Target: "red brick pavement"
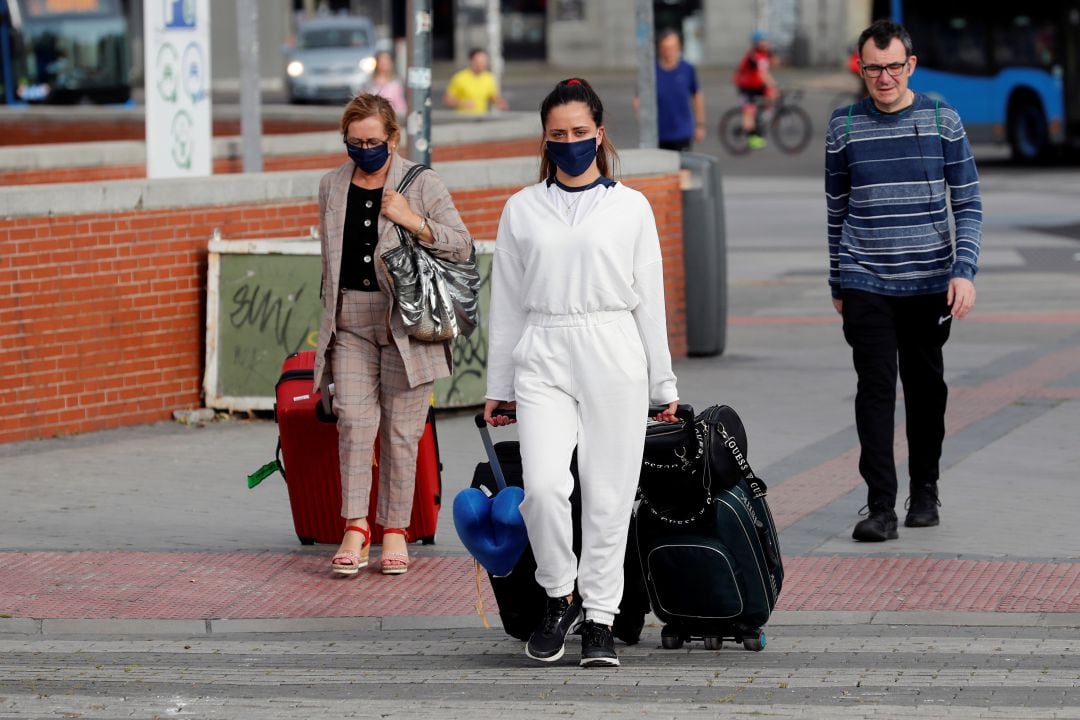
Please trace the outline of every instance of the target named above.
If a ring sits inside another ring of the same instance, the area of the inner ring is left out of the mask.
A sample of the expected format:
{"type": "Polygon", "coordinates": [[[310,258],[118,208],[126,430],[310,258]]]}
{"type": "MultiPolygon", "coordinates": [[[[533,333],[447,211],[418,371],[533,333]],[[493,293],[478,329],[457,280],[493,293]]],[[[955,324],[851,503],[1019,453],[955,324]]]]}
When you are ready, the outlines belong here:
{"type": "MultiPolygon", "coordinates": [[[[324,557],[288,554],[37,552],[0,553],[0,616],[91,619],[249,619],[331,617],[460,616],[475,613],[476,585],[473,562],[467,557],[417,557],[407,575],[387,578],[370,569],[353,578],[332,577],[324,557]]],[[[893,558],[797,557],[786,559],[786,577],[779,609],[853,611],[1080,612],[1080,564],[893,558]]],[[[487,581],[482,582],[482,600],[488,613],[498,612],[487,581]]]]}
{"type": "Polygon", "coordinates": [[[1037,563],[1013,561],[949,560],[918,558],[846,558],[815,556],[794,558],[785,563],[786,575],[778,609],[784,610],[1017,612],[1080,613],[1080,563],[1037,563]]]}
{"type": "MultiPolygon", "coordinates": [[[[132,619],[370,617],[413,615],[444,616],[464,615],[474,612],[476,585],[473,561],[463,557],[414,557],[409,572],[399,577],[383,576],[370,567],[353,577],[336,577],[329,570],[330,548],[324,557],[293,554],[106,552],[56,552],[0,553],[0,615],[37,618],[132,619]]],[[[496,607],[485,581],[485,606],[496,607]]]]}

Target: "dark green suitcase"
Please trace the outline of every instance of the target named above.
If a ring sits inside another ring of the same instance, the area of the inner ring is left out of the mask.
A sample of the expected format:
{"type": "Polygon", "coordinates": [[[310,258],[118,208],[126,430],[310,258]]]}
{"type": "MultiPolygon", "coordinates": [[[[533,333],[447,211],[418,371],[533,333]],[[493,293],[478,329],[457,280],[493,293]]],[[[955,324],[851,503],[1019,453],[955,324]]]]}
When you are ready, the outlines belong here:
{"type": "Polygon", "coordinates": [[[763,629],[775,606],[784,578],[776,528],[765,497],[768,488],[751,470],[746,457],[746,432],[736,412],[727,406],[713,406],[696,418],[706,447],[705,462],[696,467],[678,491],[671,490],[643,492],[632,526],[632,540],[637,546],[653,612],[665,624],[661,637],[664,648],[680,648],[686,641],[701,638],[708,649],[719,649],[724,639],[731,639],[751,650],[763,650],[766,640],[763,629]]]}

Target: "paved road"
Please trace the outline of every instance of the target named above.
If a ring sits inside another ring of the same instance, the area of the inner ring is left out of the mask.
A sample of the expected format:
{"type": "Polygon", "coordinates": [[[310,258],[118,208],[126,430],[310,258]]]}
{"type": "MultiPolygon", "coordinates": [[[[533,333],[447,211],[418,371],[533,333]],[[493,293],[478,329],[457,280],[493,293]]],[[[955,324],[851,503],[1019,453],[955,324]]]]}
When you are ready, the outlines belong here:
{"type": "Polygon", "coordinates": [[[657,649],[654,635],[635,647],[621,649],[624,668],[585,672],[568,663],[540,669],[526,663],[519,646],[484,630],[421,630],[208,638],[0,639],[0,718],[59,717],[88,719],[126,717],[291,718],[483,719],[515,716],[588,718],[613,717],[687,718],[751,717],[835,719],[854,718],[1080,718],[1076,686],[1080,671],[1080,629],[1039,628],[864,626],[788,626],[763,654],[732,650],[705,652],[698,647],[678,652],[657,649]]]}

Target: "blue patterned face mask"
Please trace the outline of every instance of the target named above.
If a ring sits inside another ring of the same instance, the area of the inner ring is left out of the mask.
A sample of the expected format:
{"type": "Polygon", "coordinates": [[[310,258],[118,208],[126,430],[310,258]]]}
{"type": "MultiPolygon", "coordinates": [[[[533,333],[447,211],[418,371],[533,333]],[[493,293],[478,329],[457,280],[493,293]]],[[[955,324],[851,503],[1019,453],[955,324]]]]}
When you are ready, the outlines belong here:
{"type": "Polygon", "coordinates": [[[581,175],[589,168],[597,154],[597,137],[592,137],[580,141],[568,142],[557,142],[549,140],[545,143],[548,156],[560,170],[570,177],[575,177],[581,175]]]}
{"type": "Polygon", "coordinates": [[[346,144],[348,155],[361,170],[366,173],[373,173],[381,169],[386,162],[389,155],[388,144],[384,142],[377,146],[372,148],[365,148],[355,147],[347,143],[346,144]]]}

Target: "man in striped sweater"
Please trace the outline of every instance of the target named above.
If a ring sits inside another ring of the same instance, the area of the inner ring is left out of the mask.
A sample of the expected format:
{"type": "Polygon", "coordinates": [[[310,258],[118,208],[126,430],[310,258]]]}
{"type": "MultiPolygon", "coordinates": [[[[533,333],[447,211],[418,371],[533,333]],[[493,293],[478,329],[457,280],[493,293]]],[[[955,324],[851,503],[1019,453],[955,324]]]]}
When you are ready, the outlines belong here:
{"type": "Polygon", "coordinates": [[[974,305],[982,210],[977,173],[972,152],[958,114],[949,105],[909,90],[908,83],[917,63],[909,34],[903,27],[885,20],[873,23],[859,38],[861,72],[870,97],[833,113],[827,130],[825,179],[828,216],[829,284],[835,308],[842,315],[845,338],[851,347],[858,380],[855,407],[861,450],[859,470],[868,486],[867,516],[854,527],[853,538],[864,542],[897,539],[897,477],[893,452],[897,372],[903,382],[909,453],[910,492],[905,526],[922,527],[939,524],[938,480],[947,392],[943,374],[942,350],[954,319],[963,319],[974,305]],[[956,242],[950,230],[946,192],[951,200],[956,242]]]}

